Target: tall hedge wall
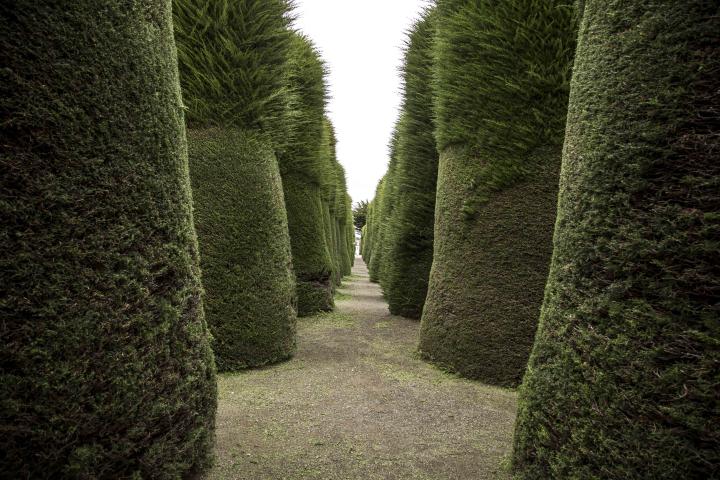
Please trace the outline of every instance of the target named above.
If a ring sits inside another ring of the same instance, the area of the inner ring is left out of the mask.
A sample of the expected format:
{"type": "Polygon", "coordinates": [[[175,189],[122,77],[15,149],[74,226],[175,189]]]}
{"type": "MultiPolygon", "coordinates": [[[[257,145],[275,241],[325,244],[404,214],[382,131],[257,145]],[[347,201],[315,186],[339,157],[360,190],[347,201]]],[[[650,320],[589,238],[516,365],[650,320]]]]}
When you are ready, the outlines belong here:
{"type": "Polygon", "coordinates": [[[289,102],[287,83],[292,36],[289,26],[289,6],[285,0],[245,0],[208,2],[204,0],[175,0],[175,31],[178,44],[180,75],[184,99],[188,109],[190,171],[193,188],[208,323],[215,340],[214,346],[219,370],[231,370],[262,365],[290,357],[295,347],[296,297],[286,213],[276,154],[285,144],[290,133],[289,102]]]}
{"type": "Polygon", "coordinates": [[[352,224],[351,199],[347,193],[345,173],[336,156],[336,139],[333,125],[329,119],[325,117],[321,146],[322,170],[322,180],[321,195],[323,206],[323,222],[326,240],[330,250],[333,269],[331,279],[333,287],[339,286],[343,276],[349,274],[352,262],[348,247],[348,224],[352,224]]]}
{"type": "Polygon", "coordinates": [[[403,107],[405,118],[398,133],[395,205],[386,234],[387,251],[384,289],[391,313],[412,318],[420,318],[425,300],[433,252],[433,229],[438,157],[434,136],[433,111],[432,68],[433,63],[432,42],[435,27],[432,21],[432,11],[428,10],[414,26],[409,35],[403,70],[404,96],[403,107]]]}
{"type": "Polygon", "coordinates": [[[297,277],[298,315],[303,316],[333,309],[332,281],[333,265],[330,250],[324,234],[321,190],[323,171],[322,145],[326,99],[325,68],[311,41],[299,34],[294,34],[290,58],[291,134],[279,158],[287,209],[294,268],[297,277]]]}
{"type": "Polygon", "coordinates": [[[0,129],[0,239],[5,253],[0,257],[0,426],[0,476],[7,478],[178,478],[203,471],[211,461],[216,400],[215,369],[203,312],[196,239],[193,222],[170,1],[138,0],[129,5],[107,0],[65,2],[17,0],[0,6],[0,110],[4,111],[0,129]]]}
{"type": "Polygon", "coordinates": [[[386,235],[394,204],[394,193],[396,186],[397,150],[398,152],[399,133],[403,120],[402,115],[395,126],[391,136],[388,169],[378,186],[375,199],[376,207],[374,218],[373,248],[368,268],[370,281],[380,283],[381,287],[385,288],[383,271],[388,257],[385,253],[388,245],[386,235]]]}
{"type": "Polygon", "coordinates": [[[434,257],[421,325],[420,352],[425,358],[452,371],[493,384],[511,386],[520,383],[532,345],[551,254],[551,239],[555,216],[558,175],[576,28],[571,0],[513,0],[499,3],[491,0],[439,0],[435,74],[436,86],[437,143],[440,152],[435,220],[434,257]]]}
{"type": "Polygon", "coordinates": [[[196,222],[199,239],[212,239],[201,244],[206,310],[215,339],[214,346],[219,370],[227,371],[262,365],[285,359],[294,351],[295,343],[295,280],[290,264],[290,249],[282,186],[276,159],[269,142],[257,133],[225,129],[188,129],[190,169],[194,198],[196,222]]]}
{"type": "Polygon", "coordinates": [[[575,478],[671,479],[716,478],[720,470],[720,396],[720,333],[717,310],[720,290],[720,170],[717,129],[720,119],[720,16],[717,2],[664,0],[655,2],[586,0],[572,84],[562,171],[554,253],[537,338],[521,391],[515,438],[514,467],[520,479],[575,478]]]}

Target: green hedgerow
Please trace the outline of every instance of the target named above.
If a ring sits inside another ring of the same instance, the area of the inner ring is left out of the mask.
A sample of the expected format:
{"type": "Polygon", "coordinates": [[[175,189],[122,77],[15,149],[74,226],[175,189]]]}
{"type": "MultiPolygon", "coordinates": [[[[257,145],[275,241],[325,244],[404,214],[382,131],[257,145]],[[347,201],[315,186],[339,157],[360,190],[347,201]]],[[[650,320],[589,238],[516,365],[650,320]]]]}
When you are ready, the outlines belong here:
{"type": "Polygon", "coordinates": [[[385,280],[384,292],[392,314],[413,318],[420,318],[427,293],[429,273],[432,262],[435,196],[438,162],[438,155],[434,138],[432,72],[433,61],[432,44],[435,28],[432,18],[434,10],[427,10],[413,28],[409,35],[403,70],[404,90],[403,110],[406,115],[398,133],[397,162],[395,174],[396,188],[394,201],[395,205],[386,233],[387,254],[384,274],[385,280]]]}
{"type": "Polygon", "coordinates": [[[390,143],[390,157],[387,172],[381,180],[376,191],[375,203],[376,201],[375,211],[373,239],[373,249],[370,261],[368,265],[369,275],[370,281],[383,285],[383,270],[386,260],[385,252],[387,247],[386,236],[389,221],[391,217],[394,197],[393,194],[395,187],[395,174],[397,163],[397,154],[399,139],[399,134],[403,120],[402,114],[393,131],[390,143]]]}
{"type": "Polygon", "coordinates": [[[289,72],[289,52],[293,38],[291,30],[291,1],[285,0],[173,0],[174,22],[184,103],[187,107],[188,127],[233,127],[263,131],[271,134],[276,145],[280,145],[289,134],[289,95],[287,83],[289,72]]]}
{"type": "Polygon", "coordinates": [[[425,358],[458,373],[493,384],[511,386],[518,384],[524,372],[534,336],[552,249],[551,239],[555,216],[559,166],[577,24],[571,0],[440,0],[438,4],[437,31],[435,42],[436,137],[440,153],[436,202],[433,263],[421,325],[420,351],[425,358]]]}
{"type": "Polygon", "coordinates": [[[290,94],[287,84],[293,35],[288,28],[289,2],[278,0],[245,0],[208,2],[204,0],[175,0],[175,28],[178,45],[181,82],[185,101],[188,106],[190,171],[194,197],[208,323],[215,340],[214,347],[219,370],[232,370],[261,365],[285,359],[293,353],[295,345],[296,299],[286,212],[276,155],[287,140],[290,124],[290,94]]]}
{"type": "Polygon", "coordinates": [[[275,156],[268,141],[259,134],[238,129],[188,129],[190,169],[195,209],[195,220],[200,241],[206,313],[214,341],[214,346],[219,371],[230,371],[272,363],[288,358],[295,350],[295,280],[290,264],[290,245],[281,180],[275,156]]]}
{"type": "Polygon", "coordinates": [[[350,260],[347,256],[346,249],[346,231],[347,215],[347,201],[346,182],[344,170],[337,160],[336,155],[336,139],[334,129],[330,120],[326,118],[324,124],[323,134],[321,146],[322,170],[322,178],[321,195],[323,202],[323,223],[326,235],[326,240],[330,250],[333,268],[331,278],[333,286],[340,285],[342,277],[349,268],[350,260]]]}
{"type": "Polygon", "coordinates": [[[720,18],[717,2],[660,0],[655,2],[586,0],[571,89],[552,264],[535,345],[520,393],[513,465],[519,479],[609,478],[608,479],[717,479],[720,469],[720,333],[718,309],[720,298],[720,172],[718,130],[720,118],[720,18]]]}
{"type": "Polygon", "coordinates": [[[198,474],[211,464],[216,404],[215,368],[202,306],[198,251],[193,222],[182,109],[170,1],[146,0],[127,2],[88,0],[69,2],[16,0],[0,6],[0,108],[4,115],[0,128],[0,238],[5,252],[0,259],[0,337],[0,477],[16,479],[140,478],[173,479],[198,474]]]}
{"type": "Polygon", "coordinates": [[[327,91],[325,80],[325,68],[311,41],[299,34],[295,34],[293,38],[290,61],[291,134],[279,156],[291,241],[294,267],[297,279],[298,315],[305,316],[332,309],[334,305],[331,278],[334,271],[329,247],[324,233],[321,191],[324,164],[321,152],[327,91]]]}

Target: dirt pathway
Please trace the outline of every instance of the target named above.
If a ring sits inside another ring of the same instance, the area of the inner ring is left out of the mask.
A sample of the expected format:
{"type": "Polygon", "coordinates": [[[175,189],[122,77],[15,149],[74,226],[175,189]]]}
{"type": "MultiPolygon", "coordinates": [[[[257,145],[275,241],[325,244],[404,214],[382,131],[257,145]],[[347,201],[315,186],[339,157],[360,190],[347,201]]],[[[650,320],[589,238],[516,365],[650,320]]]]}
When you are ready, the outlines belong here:
{"type": "Polygon", "coordinates": [[[207,478],[256,480],[305,479],[331,480],[416,479],[438,480],[509,479],[504,466],[510,449],[516,401],[516,393],[454,377],[424,363],[415,354],[419,326],[417,322],[390,315],[378,286],[369,282],[365,265],[357,258],[352,277],[346,279],[339,295],[336,312],[300,320],[298,328],[298,352],[292,361],[264,369],[220,376],[216,467],[207,478]]]}

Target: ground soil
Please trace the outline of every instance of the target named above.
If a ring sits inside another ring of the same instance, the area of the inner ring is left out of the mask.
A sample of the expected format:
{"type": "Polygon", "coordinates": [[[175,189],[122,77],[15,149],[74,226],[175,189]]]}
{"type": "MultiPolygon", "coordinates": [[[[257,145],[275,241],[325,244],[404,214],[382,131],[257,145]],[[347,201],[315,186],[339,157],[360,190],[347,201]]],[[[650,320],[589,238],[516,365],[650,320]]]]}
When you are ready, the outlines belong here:
{"type": "Polygon", "coordinates": [[[379,287],[369,282],[366,266],[357,258],[352,277],[346,277],[336,300],[337,311],[299,320],[297,353],[292,360],[272,367],[219,377],[219,399],[216,464],[207,479],[289,480],[302,479],[334,480],[413,479],[441,480],[508,479],[507,466],[516,406],[516,392],[455,377],[421,361],[415,353],[418,337],[419,322],[390,315],[379,287]]]}

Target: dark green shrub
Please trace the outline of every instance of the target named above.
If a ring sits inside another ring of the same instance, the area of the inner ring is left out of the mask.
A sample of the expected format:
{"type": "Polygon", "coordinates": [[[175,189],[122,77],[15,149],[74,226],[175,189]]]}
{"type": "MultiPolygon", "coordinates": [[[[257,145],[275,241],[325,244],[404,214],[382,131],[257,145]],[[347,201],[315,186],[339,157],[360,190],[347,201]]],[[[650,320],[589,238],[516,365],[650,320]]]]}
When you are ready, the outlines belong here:
{"type": "Polygon", "coordinates": [[[288,358],[295,348],[295,295],[294,276],[290,266],[289,241],[281,181],[275,156],[268,141],[254,133],[225,129],[188,129],[189,158],[198,238],[206,240],[201,246],[206,311],[215,340],[214,345],[219,370],[226,371],[267,364],[288,358]]]}
{"type": "Polygon", "coordinates": [[[128,5],[106,0],[64,2],[17,0],[0,6],[0,109],[4,113],[0,129],[0,239],[5,253],[0,257],[0,432],[0,476],[10,479],[179,478],[203,471],[211,462],[216,401],[215,367],[203,314],[197,245],[193,223],[170,1],[140,0],[128,5]]]}
{"type": "Polygon", "coordinates": [[[313,45],[303,36],[296,34],[293,40],[290,65],[291,119],[291,136],[279,158],[288,217],[294,269],[297,277],[298,315],[304,316],[323,311],[330,310],[334,307],[331,280],[333,270],[332,259],[324,233],[321,189],[324,164],[321,153],[326,96],[325,69],[313,45]]]}
{"type": "Polygon", "coordinates": [[[362,257],[367,266],[369,267],[371,260],[375,242],[374,239],[376,233],[378,222],[375,222],[378,200],[382,187],[383,178],[378,183],[373,200],[369,202],[368,209],[367,222],[365,228],[366,231],[364,236],[362,257]]]}
{"type": "Polygon", "coordinates": [[[514,467],[519,479],[577,478],[640,479],[712,479],[720,473],[720,395],[720,331],[717,311],[720,291],[720,169],[717,130],[720,119],[720,19],[717,2],[664,0],[656,2],[587,0],[581,27],[571,91],[552,264],[535,345],[521,391],[515,438],[514,467]]]}
{"type": "Polygon", "coordinates": [[[334,200],[335,209],[334,214],[336,219],[337,231],[337,245],[339,268],[340,277],[351,274],[352,258],[350,251],[349,239],[354,230],[352,222],[351,200],[347,192],[345,172],[341,164],[337,162],[335,163],[337,183],[335,201],[334,200]]]}
{"type": "Polygon", "coordinates": [[[290,29],[290,0],[173,0],[174,22],[184,103],[187,107],[187,122],[190,127],[221,127],[232,126],[272,133],[275,144],[281,144],[290,133],[288,83],[290,51],[293,35],[290,29]]]}
{"type": "Polygon", "coordinates": [[[405,114],[398,135],[395,205],[386,235],[387,250],[384,291],[391,314],[420,319],[427,292],[429,273],[432,262],[435,194],[438,158],[434,136],[433,114],[432,67],[432,40],[434,33],[431,11],[427,11],[412,29],[409,37],[403,70],[404,90],[403,110],[405,114]]]}
{"type": "Polygon", "coordinates": [[[346,191],[345,196],[346,213],[345,211],[345,230],[347,254],[349,259],[349,264],[348,269],[345,275],[350,275],[352,272],[352,267],[354,266],[356,247],[356,230],[354,222],[354,216],[352,206],[352,198],[346,191]]]}
{"type": "Polygon", "coordinates": [[[384,205],[384,196],[386,189],[386,185],[388,182],[388,174],[387,171],[378,184],[376,191],[376,195],[374,199],[375,209],[374,216],[370,225],[372,230],[372,246],[370,250],[370,258],[367,265],[369,274],[370,281],[374,283],[379,283],[380,279],[380,269],[382,254],[382,233],[384,205]]]}
{"type": "Polygon", "coordinates": [[[393,131],[390,144],[390,157],[387,171],[380,183],[375,197],[376,207],[375,230],[373,234],[374,238],[373,252],[368,267],[370,281],[383,285],[383,269],[387,260],[385,253],[387,248],[386,234],[392,213],[394,199],[393,194],[396,185],[395,178],[395,174],[397,162],[397,149],[402,121],[402,116],[398,121],[393,131]]]}
{"type": "Polygon", "coordinates": [[[347,255],[346,223],[353,221],[347,217],[347,205],[346,181],[343,167],[338,162],[336,156],[336,140],[334,130],[330,120],[326,118],[324,124],[321,146],[322,170],[322,180],[321,195],[323,202],[323,222],[327,243],[329,247],[333,268],[331,278],[333,286],[339,286],[344,275],[350,271],[349,265],[350,261],[347,255]]]}
{"type": "Polygon", "coordinates": [[[551,235],[554,226],[558,175],[576,28],[570,0],[515,0],[498,3],[490,0],[442,0],[438,2],[436,47],[437,139],[440,156],[437,186],[433,267],[422,318],[420,348],[423,357],[450,370],[497,385],[515,386],[521,379],[532,344],[551,254],[551,235]]]}
{"type": "Polygon", "coordinates": [[[178,45],[183,96],[188,106],[190,175],[192,182],[208,323],[215,340],[214,347],[219,370],[230,370],[263,365],[288,358],[294,352],[296,312],[295,279],[291,264],[290,243],[282,187],[275,152],[282,148],[290,134],[289,93],[286,85],[292,36],[288,26],[288,4],[280,0],[248,0],[207,2],[203,0],[175,0],[175,28],[178,45]]]}
{"type": "Polygon", "coordinates": [[[367,215],[368,201],[362,200],[357,203],[353,209],[353,221],[355,228],[360,232],[367,222],[367,215]]]}
{"type": "Polygon", "coordinates": [[[360,233],[360,242],[359,249],[361,257],[365,258],[366,252],[365,254],[367,247],[366,245],[367,241],[367,222],[366,224],[362,226],[360,233]]]}

